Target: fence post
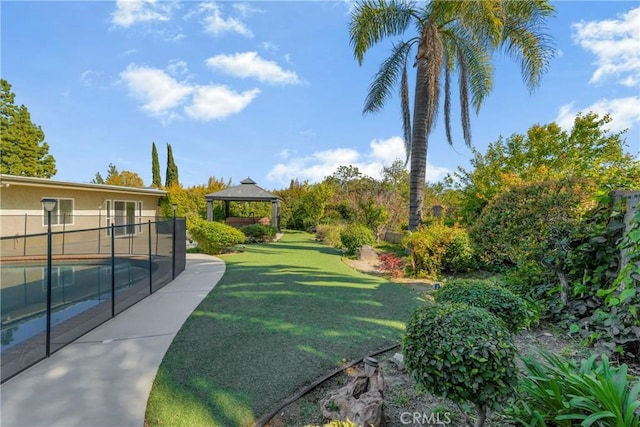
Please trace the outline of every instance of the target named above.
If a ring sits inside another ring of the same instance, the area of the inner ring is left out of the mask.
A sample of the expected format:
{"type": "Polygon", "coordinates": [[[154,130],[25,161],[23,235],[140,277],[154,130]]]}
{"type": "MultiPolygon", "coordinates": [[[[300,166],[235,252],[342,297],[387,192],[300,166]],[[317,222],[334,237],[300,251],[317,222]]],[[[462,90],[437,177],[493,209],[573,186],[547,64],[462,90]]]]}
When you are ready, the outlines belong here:
{"type": "Polygon", "coordinates": [[[172,280],[176,279],[175,278],[175,274],[176,246],[176,225],[175,208],[174,210],[173,224],[172,241],[172,280]]]}
{"type": "Polygon", "coordinates": [[[152,249],[151,228],[151,220],[149,220],[148,223],[148,243],[149,265],[149,294],[153,293],[152,269],[152,249]]]}
{"type": "Polygon", "coordinates": [[[67,213],[63,214],[63,221],[62,240],[62,255],[66,254],[65,253],[65,244],[66,226],[66,214],[67,213]]]}
{"type": "Polygon", "coordinates": [[[113,222],[111,225],[111,312],[113,318],[115,315],[115,227],[113,222]]]}
{"type": "Polygon", "coordinates": [[[27,213],[25,213],[24,232],[23,247],[23,256],[26,256],[26,250],[27,232],[27,213]]]}
{"type": "Polygon", "coordinates": [[[48,219],[47,248],[47,298],[46,305],[47,303],[46,312],[46,356],[50,357],[51,328],[51,317],[52,295],[52,243],[51,220],[51,211],[47,211],[48,219]]]}

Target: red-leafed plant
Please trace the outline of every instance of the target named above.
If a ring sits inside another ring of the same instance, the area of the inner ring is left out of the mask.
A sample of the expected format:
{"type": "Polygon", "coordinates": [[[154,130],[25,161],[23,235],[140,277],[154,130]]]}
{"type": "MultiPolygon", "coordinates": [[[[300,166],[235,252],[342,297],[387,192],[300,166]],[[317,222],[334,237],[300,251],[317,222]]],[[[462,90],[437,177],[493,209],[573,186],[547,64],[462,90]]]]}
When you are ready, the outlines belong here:
{"type": "Polygon", "coordinates": [[[380,270],[383,272],[388,273],[394,278],[401,277],[403,273],[403,260],[395,255],[383,253],[379,256],[380,264],[380,270]]]}

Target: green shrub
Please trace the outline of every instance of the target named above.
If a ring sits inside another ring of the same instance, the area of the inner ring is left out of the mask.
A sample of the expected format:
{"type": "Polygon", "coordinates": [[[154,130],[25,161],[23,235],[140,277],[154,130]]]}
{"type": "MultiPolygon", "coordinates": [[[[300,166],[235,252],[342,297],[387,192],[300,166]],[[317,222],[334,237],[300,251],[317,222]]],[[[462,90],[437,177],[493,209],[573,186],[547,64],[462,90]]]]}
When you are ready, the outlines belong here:
{"type": "Polygon", "coordinates": [[[532,357],[523,358],[525,374],[520,381],[518,398],[504,413],[518,425],[534,427],[538,426],[542,427],[547,426],[570,427],[579,424],[586,426],[637,427],[640,423],[640,417],[636,411],[640,406],[640,379],[627,375],[627,366],[611,367],[605,354],[601,358],[601,363],[597,362],[595,355],[582,360],[579,367],[575,362],[556,355],[541,353],[543,363],[532,357]]]}
{"type": "Polygon", "coordinates": [[[210,222],[202,220],[191,228],[190,233],[194,240],[198,243],[198,247],[208,254],[217,254],[221,253],[223,249],[231,246],[245,242],[245,235],[239,230],[223,223],[217,222],[210,222]]]}
{"type": "Polygon", "coordinates": [[[475,405],[479,418],[483,420],[489,408],[495,409],[512,395],[517,383],[517,369],[515,361],[516,349],[512,342],[511,334],[503,327],[495,316],[483,309],[462,304],[446,303],[427,303],[414,311],[407,325],[403,341],[403,352],[406,364],[412,373],[418,385],[434,395],[443,395],[458,403],[471,402],[475,405]]]}
{"type": "Polygon", "coordinates": [[[544,269],[539,263],[532,261],[528,261],[520,264],[514,268],[509,270],[503,275],[502,280],[505,287],[514,293],[522,297],[537,297],[537,291],[546,284],[554,281],[554,274],[547,269],[544,269]]]}
{"type": "Polygon", "coordinates": [[[262,224],[252,224],[241,227],[240,230],[246,237],[247,242],[269,242],[273,240],[277,232],[275,228],[271,226],[262,224]]]}
{"type": "Polygon", "coordinates": [[[527,307],[524,300],[510,291],[493,282],[486,280],[456,280],[448,283],[439,289],[435,294],[435,298],[437,302],[461,303],[485,309],[503,321],[509,330],[514,331],[518,331],[526,324],[528,315],[527,307]]]}
{"type": "Polygon", "coordinates": [[[412,267],[415,275],[425,275],[429,277],[437,277],[443,269],[455,272],[469,269],[473,264],[473,252],[469,238],[465,230],[457,227],[449,227],[440,223],[434,223],[424,227],[402,239],[402,245],[411,252],[412,267]]]}
{"type": "Polygon", "coordinates": [[[342,245],[347,249],[347,254],[351,255],[355,254],[358,249],[364,245],[370,245],[375,242],[375,238],[371,230],[365,226],[356,224],[357,225],[347,225],[340,233],[340,238],[342,245]]]}
{"type": "Polygon", "coordinates": [[[342,243],[340,235],[345,228],[345,224],[319,224],[316,228],[316,239],[330,246],[338,249],[342,248],[342,243]]]}
{"type": "Polygon", "coordinates": [[[475,263],[473,247],[468,233],[463,229],[454,227],[453,236],[446,248],[442,266],[444,270],[454,272],[467,271],[474,267],[475,263]]]}

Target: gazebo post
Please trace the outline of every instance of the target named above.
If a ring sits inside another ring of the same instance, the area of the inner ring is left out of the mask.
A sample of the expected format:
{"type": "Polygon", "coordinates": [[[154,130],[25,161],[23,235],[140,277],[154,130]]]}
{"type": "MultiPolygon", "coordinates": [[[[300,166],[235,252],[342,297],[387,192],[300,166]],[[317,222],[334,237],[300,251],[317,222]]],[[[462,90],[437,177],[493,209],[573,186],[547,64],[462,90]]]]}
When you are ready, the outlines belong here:
{"type": "Polygon", "coordinates": [[[207,219],[208,221],[212,221],[213,219],[213,213],[212,200],[207,200],[207,219]]]}
{"type": "Polygon", "coordinates": [[[225,200],[224,203],[225,217],[225,221],[230,215],[230,202],[227,200],[225,200]]]}
{"type": "Polygon", "coordinates": [[[278,202],[279,201],[275,200],[273,201],[272,202],[272,206],[271,213],[272,211],[271,220],[271,226],[277,229],[278,227],[278,222],[277,218],[278,212],[277,206],[278,202]]]}

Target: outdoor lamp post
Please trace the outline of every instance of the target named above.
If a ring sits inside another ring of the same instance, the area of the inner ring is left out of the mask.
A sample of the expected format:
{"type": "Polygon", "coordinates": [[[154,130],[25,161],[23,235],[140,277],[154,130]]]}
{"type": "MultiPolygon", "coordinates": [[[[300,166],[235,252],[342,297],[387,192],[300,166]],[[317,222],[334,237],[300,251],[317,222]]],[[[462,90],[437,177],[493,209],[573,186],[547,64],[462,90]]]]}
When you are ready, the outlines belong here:
{"type": "Polygon", "coordinates": [[[177,204],[173,204],[172,206],[173,212],[173,216],[174,220],[176,218],[177,204]]]}
{"type": "Polygon", "coordinates": [[[41,201],[43,207],[47,213],[47,271],[47,298],[46,327],[46,356],[50,357],[50,338],[51,320],[52,286],[52,245],[51,222],[51,213],[56,206],[57,199],[43,198],[41,201]]]}

